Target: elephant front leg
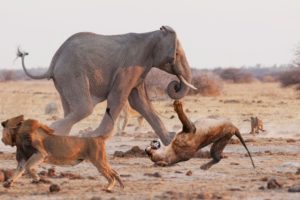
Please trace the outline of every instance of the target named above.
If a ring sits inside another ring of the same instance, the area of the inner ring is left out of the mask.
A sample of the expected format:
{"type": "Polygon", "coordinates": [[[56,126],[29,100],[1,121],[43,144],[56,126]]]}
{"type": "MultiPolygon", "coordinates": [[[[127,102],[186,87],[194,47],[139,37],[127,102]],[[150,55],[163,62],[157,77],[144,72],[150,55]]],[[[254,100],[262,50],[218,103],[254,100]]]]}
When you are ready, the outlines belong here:
{"type": "Polygon", "coordinates": [[[164,145],[168,145],[170,143],[171,139],[164,125],[156,113],[156,112],[153,108],[149,99],[147,95],[144,83],[142,83],[142,84],[132,90],[130,94],[128,99],[131,106],[133,108],[139,112],[147,121],[151,126],[155,132],[159,137],[163,143],[164,145]]]}
{"type": "Polygon", "coordinates": [[[114,126],[119,115],[122,109],[126,102],[131,91],[136,85],[138,81],[143,69],[138,67],[134,67],[130,68],[127,68],[119,71],[118,75],[116,77],[107,99],[107,107],[103,118],[101,122],[101,123],[97,129],[93,131],[92,135],[108,137],[112,135],[114,126]]]}

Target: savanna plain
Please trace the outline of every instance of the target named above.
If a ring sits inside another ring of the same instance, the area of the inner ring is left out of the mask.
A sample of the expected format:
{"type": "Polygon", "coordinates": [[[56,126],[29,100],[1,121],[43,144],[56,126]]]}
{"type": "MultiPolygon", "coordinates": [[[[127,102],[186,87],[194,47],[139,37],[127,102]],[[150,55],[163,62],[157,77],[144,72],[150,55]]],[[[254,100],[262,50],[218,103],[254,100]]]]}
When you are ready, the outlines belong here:
{"type": "MultiPolygon", "coordinates": [[[[14,186],[8,189],[0,186],[0,199],[95,199],[236,199],[300,199],[300,193],[288,191],[291,187],[300,183],[300,98],[296,91],[291,88],[283,88],[277,83],[267,83],[255,82],[246,84],[234,84],[226,83],[221,95],[216,97],[192,96],[186,96],[183,100],[185,112],[193,122],[201,117],[225,117],[230,119],[240,130],[253,157],[256,166],[254,170],[245,150],[234,136],[231,141],[226,147],[224,153],[226,157],[206,172],[199,167],[210,158],[196,158],[168,167],[158,167],[153,164],[143,151],[153,138],[157,138],[150,126],[146,123],[138,129],[137,119],[132,118],[124,131],[120,132],[116,130],[114,136],[108,140],[106,146],[110,163],[115,170],[119,173],[125,185],[123,190],[117,184],[113,192],[109,193],[103,190],[106,183],[105,177],[101,176],[93,165],[85,161],[77,166],[69,167],[59,167],[46,164],[40,165],[37,169],[40,175],[46,177],[46,182],[32,185],[31,180],[26,174],[16,182],[14,186]],[[256,116],[263,120],[266,131],[257,135],[250,134],[250,116],[256,116]],[[49,192],[49,186],[54,183],[60,186],[60,191],[53,193],[49,192]]],[[[54,121],[63,117],[59,96],[51,81],[13,81],[0,83],[0,121],[22,114],[27,118],[37,119],[43,123],[49,125],[54,121]],[[45,114],[45,106],[51,102],[56,102],[59,106],[58,112],[53,114],[45,114]]],[[[169,131],[181,131],[181,124],[172,108],[173,100],[161,98],[152,98],[154,107],[169,131]]],[[[101,103],[95,108],[94,113],[74,126],[71,135],[78,135],[82,132],[96,128],[99,124],[105,111],[106,103],[101,103]]],[[[5,170],[16,169],[15,149],[0,143],[0,168],[5,170]]],[[[205,147],[204,152],[210,149],[205,147]]]]}

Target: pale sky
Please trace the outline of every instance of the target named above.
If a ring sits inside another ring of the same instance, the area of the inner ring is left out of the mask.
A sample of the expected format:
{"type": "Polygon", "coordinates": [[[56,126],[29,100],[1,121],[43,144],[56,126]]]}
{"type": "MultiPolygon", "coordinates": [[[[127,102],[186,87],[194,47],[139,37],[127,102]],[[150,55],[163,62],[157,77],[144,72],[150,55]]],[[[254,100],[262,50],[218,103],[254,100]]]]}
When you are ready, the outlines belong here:
{"type": "Polygon", "coordinates": [[[77,32],[86,31],[102,34],[119,34],[131,32],[141,33],[160,29],[160,25],[168,25],[174,28],[184,48],[191,67],[204,68],[211,68],[219,66],[231,66],[254,65],[258,63],[263,65],[284,64],[291,63],[294,58],[295,48],[300,45],[300,0],[177,0],[80,0],[53,0],[49,1],[33,0],[0,0],[0,68],[22,69],[20,60],[13,63],[18,45],[30,53],[26,61],[28,67],[48,67],[55,52],[64,41],[71,35],[77,32]]]}

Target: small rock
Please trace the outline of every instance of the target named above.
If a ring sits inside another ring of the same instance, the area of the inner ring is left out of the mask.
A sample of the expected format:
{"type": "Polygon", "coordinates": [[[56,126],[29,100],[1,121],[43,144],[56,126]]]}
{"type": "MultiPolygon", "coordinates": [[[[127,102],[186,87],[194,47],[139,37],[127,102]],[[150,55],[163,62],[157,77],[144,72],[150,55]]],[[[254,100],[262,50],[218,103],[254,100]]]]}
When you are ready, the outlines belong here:
{"type": "Polygon", "coordinates": [[[264,177],[259,180],[261,181],[268,181],[268,177],[264,177]]]}
{"type": "Polygon", "coordinates": [[[0,172],[0,182],[4,182],[5,180],[5,175],[3,171],[1,169],[0,172]]]}
{"type": "Polygon", "coordinates": [[[263,186],[261,186],[257,189],[261,190],[265,190],[265,187],[263,186]]]}
{"type": "Polygon", "coordinates": [[[255,142],[255,140],[251,138],[247,138],[249,139],[245,139],[245,143],[251,143],[255,142]]]}
{"type": "Polygon", "coordinates": [[[102,200],[102,198],[100,197],[93,197],[89,200],[102,200]]]}
{"type": "Polygon", "coordinates": [[[131,149],[125,152],[119,151],[115,151],[114,153],[114,157],[145,157],[147,156],[144,150],[143,150],[138,146],[133,146],[131,149]]]}
{"type": "Polygon", "coordinates": [[[39,172],[38,175],[43,176],[47,176],[47,172],[44,170],[43,170],[39,172]]]}
{"type": "Polygon", "coordinates": [[[229,188],[230,191],[242,191],[242,189],[238,188],[229,188]]]}
{"type": "Polygon", "coordinates": [[[293,143],[297,141],[293,139],[292,139],[287,139],[286,142],[289,143],[293,143]]]}
{"type": "Polygon", "coordinates": [[[187,177],[188,176],[191,176],[192,175],[192,171],[190,170],[186,172],[187,177]]]}
{"type": "Polygon", "coordinates": [[[206,193],[201,193],[197,195],[196,198],[199,199],[212,199],[212,194],[206,193]]]}
{"type": "Polygon", "coordinates": [[[288,189],[288,192],[300,192],[300,184],[297,184],[292,186],[288,189]]]}
{"type": "Polygon", "coordinates": [[[182,174],[184,172],[176,170],[175,173],[182,174]]]}
{"type": "Polygon", "coordinates": [[[39,181],[39,183],[47,184],[51,184],[52,182],[50,180],[43,178],[42,177],[39,181]]]}
{"type": "Polygon", "coordinates": [[[240,101],[238,100],[232,99],[230,100],[225,100],[222,102],[226,104],[227,103],[240,103],[240,101]]]}
{"type": "Polygon", "coordinates": [[[80,179],[84,179],[79,175],[68,172],[61,172],[59,176],[59,178],[69,178],[71,180],[80,179]]]}
{"type": "Polygon", "coordinates": [[[48,177],[55,177],[56,175],[55,169],[53,168],[49,168],[47,174],[48,177]]]}
{"type": "Polygon", "coordinates": [[[90,180],[96,180],[96,177],[92,176],[91,176],[86,177],[90,180]]]}
{"type": "Polygon", "coordinates": [[[120,174],[120,177],[131,177],[131,175],[129,174],[120,174]]]}
{"type": "Polygon", "coordinates": [[[274,178],[272,178],[268,180],[267,184],[267,188],[270,189],[277,189],[282,187],[282,185],[278,183],[276,179],[274,178]]]}
{"type": "Polygon", "coordinates": [[[154,172],[156,173],[145,173],[144,176],[154,177],[158,178],[162,177],[160,173],[158,172],[154,172]]]}
{"type": "Polygon", "coordinates": [[[60,189],[59,185],[55,184],[51,184],[53,185],[50,185],[49,190],[51,193],[55,192],[59,192],[60,190],[60,189]]]}
{"type": "Polygon", "coordinates": [[[231,162],[230,165],[239,165],[239,163],[233,162],[231,162]]]}
{"type": "Polygon", "coordinates": [[[115,157],[125,157],[125,153],[121,151],[115,151],[113,155],[115,157]]]}

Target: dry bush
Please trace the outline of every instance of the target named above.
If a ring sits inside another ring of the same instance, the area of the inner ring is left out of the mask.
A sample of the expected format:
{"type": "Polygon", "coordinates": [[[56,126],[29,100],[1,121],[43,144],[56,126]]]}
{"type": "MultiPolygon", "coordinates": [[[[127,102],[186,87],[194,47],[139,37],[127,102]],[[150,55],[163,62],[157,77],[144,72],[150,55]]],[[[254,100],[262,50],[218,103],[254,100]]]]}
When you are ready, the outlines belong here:
{"type": "Polygon", "coordinates": [[[254,81],[255,80],[252,74],[248,72],[247,72],[241,68],[228,68],[224,69],[218,69],[214,71],[217,74],[224,80],[229,82],[236,83],[250,83],[254,81]]]}
{"type": "Polygon", "coordinates": [[[299,90],[300,90],[300,67],[296,67],[298,68],[294,68],[288,71],[284,72],[279,75],[279,80],[281,83],[283,87],[294,86],[296,86],[296,89],[299,90]]]}
{"type": "Polygon", "coordinates": [[[219,76],[216,75],[209,72],[202,72],[204,73],[200,73],[193,75],[192,83],[197,89],[198,90],[194,90],[190,89],[189,94],[192,95],[200,94],[204,96],[217,96],[221,94],[223,87],[223,83],[219,76]]]}
{"type": "Polygon", "coordinates": [[[14,70],[1,70],[0,73],[0,81],[5,82],[5,81],[9,81],[16,80],[16,74],[14,70]]]}
{"type": "Polygon", "coordinates": [[[260,78],[261,83],[262,82],[269,83],[273,82],[277,82],[278,80],[278,78],[274,75],[266,75],[260,78]]]}
{"type": "MultiPolygon", "coordinates": [[[[192,83],[196,88],[197,86],[197,90],[194,90],[190,89],[189,94],[189,95],[193,95],[200,94],[204,96],[216,96],[220,94],[223,88],[223,83],[219,76],[214,74],[210,72],[204,72],[200,70],[194,69],[192,69],[192,83]]],[[[155,68],[151,70],[147,76],[146,81],[146,85],[149,96],[153,99],[163,98],[167,98],[167,94],[166,89],[169,83],[173,80],[177,80],[179,79],[175,76],[155,68]]]]}
{"type": "Polygon", "coordinates": [[[167,95],[166,90],[169,83],[170,82],[173,80],[178,80],[176,76],[155,68],[153,68],[148,74],[145,81],[147,91],[151,99],[167,98],[167,95]]]}

